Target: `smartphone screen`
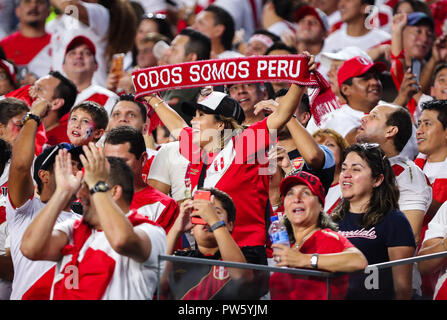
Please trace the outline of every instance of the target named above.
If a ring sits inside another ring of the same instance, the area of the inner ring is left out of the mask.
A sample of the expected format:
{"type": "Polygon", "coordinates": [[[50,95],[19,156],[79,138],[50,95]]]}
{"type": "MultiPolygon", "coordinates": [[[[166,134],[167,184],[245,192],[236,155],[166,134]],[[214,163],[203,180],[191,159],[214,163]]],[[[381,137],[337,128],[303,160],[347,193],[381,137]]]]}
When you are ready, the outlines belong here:
{"type": "Polygon", "coordinates": [[[420,82],[421,66],[421,61],[417,59],[413,58],[412,61],[412,65],[411,67],[412,73],[416,75],[416,79],[418,83],[420,82]]]}
{"type": "MultiPolygon", "coordinates": [[[[208,200],[208,202],[211,198],[211,192],[209,191],[201,190],[197,190],[194,194],[193,200],[199,199],[208,200]]],[[[193,224],[197,224],[206,225],[207,223],[199,216],[195,216],[191,217],[191,223],[193,224]]]]}

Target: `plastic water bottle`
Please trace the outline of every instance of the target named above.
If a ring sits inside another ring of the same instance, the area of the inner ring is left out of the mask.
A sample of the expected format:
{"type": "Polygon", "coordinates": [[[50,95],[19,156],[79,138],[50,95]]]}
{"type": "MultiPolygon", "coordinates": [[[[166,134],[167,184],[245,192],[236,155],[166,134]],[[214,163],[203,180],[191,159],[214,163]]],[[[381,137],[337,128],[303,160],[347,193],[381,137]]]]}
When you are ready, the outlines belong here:
{"type": "Polygon", "coordinates": [[[268,230],[268,231],[270,238],[272,244],[282,244],[288,247],[290,247],[290,243],[286,227],[278,220],[278,216],[272,216],[271,219],[271,224],[268,230]]]}

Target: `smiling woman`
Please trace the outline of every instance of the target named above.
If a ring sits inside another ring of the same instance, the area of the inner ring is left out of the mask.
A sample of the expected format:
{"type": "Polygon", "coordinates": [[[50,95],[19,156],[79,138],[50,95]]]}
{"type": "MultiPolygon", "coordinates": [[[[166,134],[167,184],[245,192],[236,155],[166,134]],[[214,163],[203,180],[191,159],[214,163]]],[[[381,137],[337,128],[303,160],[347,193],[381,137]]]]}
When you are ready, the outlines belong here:
{"type": "MultiPolygon", "coordinates": [[[[398,206],[399,192],[390,163],[378,144],[357,144],[349,147],[345,150],[340,177],[340,182],[343,198],[332,215],[333,219],[339,223],[340,233],[350,240],[357,248],[361,250],[368,260],[369,264],[373,264],[411,257],[415,254],[415,241],[411,227],[404,214],[400,211],[398,206]]],[[[368,274],[360,273],[351,275],[347,299],[410,299],[412,295],[412,265],[408,264],[380,270],[378,280],[378,289],[367,288],[365,279],[368,274]]]]}
{"type": "MultiPolygon", "coordinates": [[[[298,268],[311,268],[331,271],[350,272],[360,270],[366,267],[367,261],[361,252],[357,249],[345,238],[336,232],[337,226],[323,211],[325,192],[319,179],[311,174],[302,171],[296,175],[289,176],[282,180],[280,187],[280,191],[284,198],[285,222],[289,235],[292,244],[290,248],[284,245],[274,244],[274,258],[278,266],[284,266],[298,268]]],[[[272,299],[280,299],[295,300],[310,299],[314,300],[327,299],[327,293],[326,282],[317,278],[297,276],[292,274],[274,273],[270,280],[270,291],[272,299]]],[[[348,286],[348,276],[333,278],[332,287],[332,299],[344,299],[348,286]]]]}

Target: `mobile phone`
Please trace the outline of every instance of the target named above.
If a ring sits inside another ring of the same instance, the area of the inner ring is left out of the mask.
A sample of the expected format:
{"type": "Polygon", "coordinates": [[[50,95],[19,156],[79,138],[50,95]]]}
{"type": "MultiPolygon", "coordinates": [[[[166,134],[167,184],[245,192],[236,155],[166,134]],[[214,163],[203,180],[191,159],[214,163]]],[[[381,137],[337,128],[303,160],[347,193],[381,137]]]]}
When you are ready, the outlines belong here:
{"type": "MultiPolygon", "coordinates": [[[[200,199],[201,199],[210,201],[211,197],[211,192],[209,191],[201,190],[197,190],[194,194],[193,200],[200,199]]],[[[191,223],[194,224],[198,224],[205,225],[207,224],[201,217],[197,216],[192,216],[191,219],[191,223]]]]}
{"type": "Polygon", "coordinates": [[[120,78],[121,78],[124,72],[124,66],[123,68],[124,62],[124,53],[117,53],[119,54],[114,54],[112,60],[112,64],[110,72],[117,75],[119,79],[120,78]]]}
{"type": "Polygon", "coordinates": [[[412,65],[411,67],[412,73],[416,75],[416,79],[419,84],[420,82],[421,67],[421,61],[417,59],[413,58],[412,59],[412,65]]]}

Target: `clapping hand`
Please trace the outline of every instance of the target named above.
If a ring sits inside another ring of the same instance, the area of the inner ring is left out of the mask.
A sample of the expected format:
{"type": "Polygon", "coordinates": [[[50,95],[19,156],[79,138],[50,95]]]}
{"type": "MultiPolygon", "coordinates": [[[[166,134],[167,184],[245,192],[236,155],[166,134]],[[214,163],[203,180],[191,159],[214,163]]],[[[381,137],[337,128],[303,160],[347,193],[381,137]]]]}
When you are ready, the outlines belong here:
{"type": "Polygon", "coordinates": [[[84,180],[87,184],[90,189],[96,185],[100,181],[106,181],[109,175],[110,169],[110,165],[107,160],[104,154],[102,147],[97,148],[93,142],[89,142],[88,146],[83,146],[84,155],[80,155],[80,159],[83,165],[85,171],[84,176],[84,180]]]}
{"type": "Polygon", "coordinates": [[[82,171],[78,171],[75,176],[73,173],[73,167],[71,159],[71,154],[65,149],[61,149],[56,156],[55,161],[55,171],[56,191],[60,191],[65,193],[74,194],[77,192],[80,187],[82,178],[82,171]]]}

